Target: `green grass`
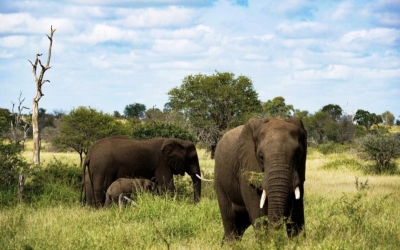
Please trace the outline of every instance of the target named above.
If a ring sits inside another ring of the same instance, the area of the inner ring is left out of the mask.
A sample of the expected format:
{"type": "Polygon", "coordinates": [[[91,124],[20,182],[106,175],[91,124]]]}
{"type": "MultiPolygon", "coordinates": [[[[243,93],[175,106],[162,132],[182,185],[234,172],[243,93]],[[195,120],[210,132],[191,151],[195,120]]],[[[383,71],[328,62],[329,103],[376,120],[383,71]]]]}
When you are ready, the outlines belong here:
{"type": "MultiPolygon", "coordinates": [[[[188,176],[175,178],[178,195],[173,197],[155,196],[147,194],[140,195],[137,199],[138,207],[129,206],[121,208],[117,206],[106,209],[95,210],[87,207],[81,207],[79,200],[79,189],[76,175],[80,173],[78,154],[52,153],[45,152],[47,157],[42,166],[50,177],[51,181],[42,185],[39,176],[35,184],[27,182],[27,196],[24,204],[16,204],[16,189],[12,189],[0,191],[0,199],[9,201],[0,203],[0,249],[169,249],[220,249],[223,229],[218,206],[212,183],[203,182],[202,199],[199,204],[193,204],[193,190],[188,176]],[[29,185],[33,188],[40,184],[41,192],[29,193],[29,185]],[[56,168],[57,164],[64,169],[61,173],[56,168]]],[[[249,228],[240,242],[224,245],[222,249],[396,249],[400,244],[400,175],[367,175],[356,166],[367,164],[345,152],[325,155],[314,149],[310,149],[307,162],[305,193],[306,236],[289,240],[286,236],[284,229],[256,238],[253,228],[249,228]]],[[[203,150],[199,150],[200,163],[205,177],[212,178],[214,163],[203,150]]],[[[395,164],[400,164],[398,159],[395,164]]]]}

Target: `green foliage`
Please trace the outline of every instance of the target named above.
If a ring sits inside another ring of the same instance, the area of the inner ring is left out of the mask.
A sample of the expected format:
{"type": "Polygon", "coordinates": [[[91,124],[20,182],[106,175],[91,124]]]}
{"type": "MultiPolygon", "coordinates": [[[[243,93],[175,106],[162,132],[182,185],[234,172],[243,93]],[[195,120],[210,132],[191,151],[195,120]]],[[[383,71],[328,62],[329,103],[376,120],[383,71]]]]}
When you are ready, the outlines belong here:
{"type": "Polygon", "coordinates": [[[170,101],[169,105],[172,109],[183,113],[188,121],[190,121],[191,127],[202,143],[213,153],[216,145],[225,130],[235,127],[246,122],[250,117],[259,115],[261,110],[261,105],[256,92],[253,87],[252,81],[247,76],[239,76],[235,78],[234,74],[226,72],[224,73],[217,72],[210,76],[201,74],[195,75],[190,75],[185,77],[181,86],[173,89],[168,92],[170,101]]]}
{"type": "Polygon", "coordinates": [[[397,170],[397,166],[391,163],[393,159],[400,156],[400,141],[397,135],[389,134],[391,135],[368,134],[361,138],[356,141],[359,146],[361,152],[361,156],[365,159],[374,161],[374,171],[379,174],[383,173],[387,173],[392,174],[397,170]]]}
{"type": "Polygon", "coordinates": [[[262,189],[262,184],[264,176],[264,173],[262,172],[260,173],[252,171],[245,171],[242,173],[245,178],[248,182],[249,184],[250,185],[259,189],[262,189]]]}
{"type": "Polygon", "coordinates": [[[294,109],[293,105],[288,105],[285,103],[285,99],[281,96],[277,96],[279,97],[276,97],[272,100],[268,100],[268,101],[262,104],[263,114],[264,116],[268,116],[284,118],[291,118],[294,111],[294,109]]]}
{"type": "Polygon", "coordinates": [[[10,116],[10,111],[7,109],[0,108],[0,135],[2,138],[3,133],[10,130],[10,125],[12,120],[12,116],[10,116]]]}
{"type": "Polygon", "coordinates": [[[135,104],[130,104],[126,106],[124,110],[124,114],[126,118],[131,118],[144,119],[145,117],[146,106],[143,104],[137,103],[133,103],[135,104]]]}
{"type": "Polygon", "coordinates": [[[149,109],[145,112],[146,120],[151,121],[164,121],[166,116],[162,111],[157,108],[152,108],[150,109],[149,109]]]}
{"type": "Polygon", "coordinates": [[[393,114],[389,111],[386,111],[382,113],[381,116],[385,124],[385,125],[392,126],[394,125],[394,122],[395,118],[393,114]]]}
{"type": "Polygon", "coordinates": [[[133,129],[132,138],[138,140],[156,138],[177,138],[195,143],[199,140],[192,134],[186,130],[179,126],[170,123],[154,122],[150,122],[148,123],[141,123],[134,125],[133,129]]]}
{"type": "Polygon", "coordinates": [[[129,134],[129,130],[127,126],[112,116],[104,113],[93,108],[80,107],[72,110],[68,115],[62,116],[61,121],[62,123],[60,127],[60,135],[59,135],[52,139],[52,143],[71,148],[80,154],[81,158],[83,153],[87,153],[90,146],[96,141],[103,138],[116,135],[125,136],[129,134]]]}
{"type": "Polygon", "coordinates": [[[54,158],[43,168],[37,168],[31,175],[25,186],[24,193],[24,202],[34,204],[32,205],[76,204],[79,200],[78,194],[81,189],[82,179],[82,171],[80,166],[62,162],[54,158]]]}
{"type": "Polygon", "coordinates": [[[383,121],[381,116],[374,113],[371,113],[367,111],[359,109],[360,110],[357,110],[355,115],[353,119],[353,121],[357,122],[357,124],[363,126],[369,131],[372,125],[377,125],[383,121]]]}
{"type": "Polygon", "coordinates": [[[330,140],[334,140],[337,134],[337,130],[338,126],[336,122],[332,120],[328,113],[320,111],[313,115],[306,117],[302,119],[304,125],[307,131],[309,141],[317,145],[330,140]]]}
{"type": "Polygon", "coordinates": [[[323,107],[321,111],[322,111],[329,114],[330,117],[335,121],[339,121],[340,117],[341,117],[343,112],[342,108],[338,105],[332,104],[328,104],[323,107]]]}
{"type": "Polygon", "coordinates": [[[13,185],[17,186],[19,175],[22,174],[29,174],[30,169],[29,165],[26,161],[21,155],[21,148],[13,144],[5,144],[2,139],[0,141],[0,188],[9,187],[13,185]]]}

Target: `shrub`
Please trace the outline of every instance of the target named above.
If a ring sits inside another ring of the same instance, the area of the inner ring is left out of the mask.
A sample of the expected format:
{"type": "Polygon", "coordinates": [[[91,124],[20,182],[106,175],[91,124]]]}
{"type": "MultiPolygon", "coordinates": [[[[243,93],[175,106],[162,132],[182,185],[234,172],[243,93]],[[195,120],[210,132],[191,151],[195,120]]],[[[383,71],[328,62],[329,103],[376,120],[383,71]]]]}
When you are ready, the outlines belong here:
{"type": "Polygon", "coordinates": [[[11,185],[17,185],[18,179],[20,174],[25,173],[23,174],[28,174],[29,169],[29,165],[21,155],[21,148],[13,144],[5,144],[1,139],[0,142],[0,187],[8,187],[11,185]]]}
{"type": "Polygon", "coordinates": [[[374,171],[379,174],[384,172],[389,173],[393,173],[398,167],[390,161],[396,157],[400,156],[400,141],[397,135],[385,135],[373,134],[369,134],[361,138],[356,141],[360,147],[361,155],[365,159],[374,161],[374,171]]]}
{"type": "Polygon", "coordinates": [[[132,138],[138,140],[144,139],[159,138],[177,138],[195,143],[198,141],[196,137],[188,131],[179,126],[170,123],[154,122],[150,122],[148,123],[144,123],[136,124],[133,128],[132,138]]]}
{"type": "Polygon", "coordinates": [[[55,158],[46,165],[33,172],[30,181],[26,183],[24,193],[24,200],[29,203],[37,202],[40,203],[61,203],[72,204],[79,201],[78,193],[81,189],[82,177],[82,169],[72,164],[64,163],[55,158]]]}

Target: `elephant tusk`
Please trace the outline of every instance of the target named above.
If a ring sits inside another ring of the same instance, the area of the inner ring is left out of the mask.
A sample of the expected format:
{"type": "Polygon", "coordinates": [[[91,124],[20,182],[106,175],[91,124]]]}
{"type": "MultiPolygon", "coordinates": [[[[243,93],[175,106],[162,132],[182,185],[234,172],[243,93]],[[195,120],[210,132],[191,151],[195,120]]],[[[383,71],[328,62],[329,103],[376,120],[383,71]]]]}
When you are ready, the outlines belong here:
{"type": "Polygon", "coordinates": [[[295,192],[295,198],[296,200],[300,199],[300,190],[298,186],[297,186],[294,192],[295,192]]]}
{"type": "Polygon", "coordinates": [[[198,178],[203,181],[213,182],[212,181],[214,180],[210,180],[202,178],[200,175],[196,174],[195,174],[197,178],[198,178]]]}
{"type": "Polygon", "coordinates": [[[265,190],[263,190],[263,191],[260,202],[260,208],[262,209],[265,203],[267,195],[265,190]]]}

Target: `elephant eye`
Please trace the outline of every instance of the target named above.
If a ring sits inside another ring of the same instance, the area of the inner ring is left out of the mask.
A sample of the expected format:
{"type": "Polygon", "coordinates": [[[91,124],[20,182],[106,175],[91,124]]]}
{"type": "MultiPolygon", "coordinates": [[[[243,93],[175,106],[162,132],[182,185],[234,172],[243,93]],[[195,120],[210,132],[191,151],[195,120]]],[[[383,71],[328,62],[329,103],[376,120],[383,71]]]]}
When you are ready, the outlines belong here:
{"type": "Polygon", "coordinates": [[[262,166],[264,163],[264,159],[263,155],[259,155],[259,161],[262,166]]]}

